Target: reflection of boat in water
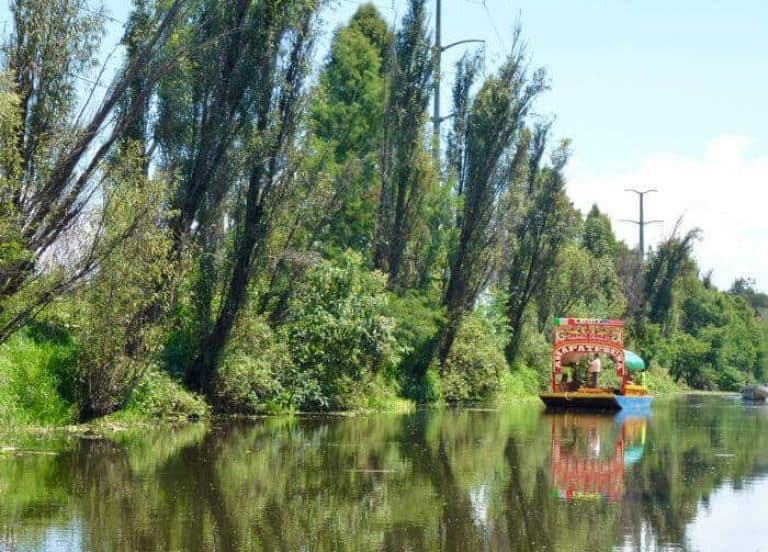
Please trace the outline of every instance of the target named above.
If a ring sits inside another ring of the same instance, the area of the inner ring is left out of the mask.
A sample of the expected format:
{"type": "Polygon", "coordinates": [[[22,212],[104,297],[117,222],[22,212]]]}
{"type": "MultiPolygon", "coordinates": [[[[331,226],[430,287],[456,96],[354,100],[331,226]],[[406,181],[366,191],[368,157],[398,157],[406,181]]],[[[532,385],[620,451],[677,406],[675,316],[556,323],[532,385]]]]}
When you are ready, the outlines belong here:
{"type": "Polygon", "coordinates": [[[645,386],[635,383],[633,375],[645,370],[646,366],[642,359],[634,353],[623,349],[623,324],[622,320],[563,318],[555,318],[554,325],[553,366],[550,392],[543,392],[538,395],[549,408],[580,408],[609,410],[632,409],[647,410],[652,400],[645,386]],[[572,377],[578,363],[583,357],[605,355],[612,359],[617,375],[621,380],[618,388],[583,385],[578,377],[567,380],[564,373],[564,367],[570,367],[572,377]]]}
{"type": "Polygon", "coordinates": [[[741,394],[743,399],[751,401],[765,401],[768,397],[768,384],[764,385],[747,385],[742,389],[741,394]]]}
{"type": "Polygon", "coordinates": [[[646,436],[646,417],[624,415],[557,413],[548,415],[551,429],[552,447],[552,472],[553,494],[564,501],[585,500],[598,500],[618,502],[624,494],[623,478],[624,470],[642,459],[646,436]]]}

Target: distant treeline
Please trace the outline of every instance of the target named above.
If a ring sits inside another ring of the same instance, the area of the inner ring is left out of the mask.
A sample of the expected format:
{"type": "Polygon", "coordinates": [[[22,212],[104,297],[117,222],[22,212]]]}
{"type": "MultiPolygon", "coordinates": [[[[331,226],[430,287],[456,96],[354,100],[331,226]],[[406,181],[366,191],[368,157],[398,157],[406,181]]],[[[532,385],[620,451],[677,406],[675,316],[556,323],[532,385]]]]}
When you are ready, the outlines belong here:
{"type": "Polygon", "coordinates": [[[551,317],[561,315],[625,318],[630,342],[652,364],[651,383],[672,379],[697,388],[730,389],[766,376],[766,297],[741,278],[727,293],[716,290],[690,257],[698,231],[676,232],[643,257],[614,237],[609,219],[595,206],[586,216],[574,208],[564,189],[569,142],[550,143],[552,122],[533,115],[534,102],[550,87],[544,70],[532,68],[519,29],[498,69],[485,76],[480,55],[467,53],[457,65],[445,146],[436,159],[427,111],[436,71],[425,0],[410,0],[405,17],[391,29],[373,5],[362,5],[347,24],[335,30],[323,67],[312,70],[325,2],[318,0],[136,0],[123,34],[124,59],[108,84],[99,53],[106,16],[83,0],[15,0],[0,59],[0,406],[0,417],[43,420],[88,419],[121,410],[139,401],[150,410],[199,409],[199,400],[183,389],[198,392],[218,411],[248,413],[302,409],[338,409],[385,406],[404,397],[421,401],[477,402],[500,392],[531,393],[548,378],[551,317]]]}

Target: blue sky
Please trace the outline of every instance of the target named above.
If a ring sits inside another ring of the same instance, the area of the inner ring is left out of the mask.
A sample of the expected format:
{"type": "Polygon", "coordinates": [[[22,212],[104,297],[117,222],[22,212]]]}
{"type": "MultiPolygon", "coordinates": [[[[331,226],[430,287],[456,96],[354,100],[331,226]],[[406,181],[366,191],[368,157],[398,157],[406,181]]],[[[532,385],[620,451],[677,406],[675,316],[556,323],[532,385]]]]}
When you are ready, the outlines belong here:
{"type": "MultiPolygon", "coordinates": [[[[534,66],[546,67],[553,87],[537,104],[539,114],[556,117],[555,133],[572,139],[573,156],[568,170],[569,191],[575,204],[585,212],[595,202],[612,217],[617,234],[631,245],[637,244],[637,227],[619,220],[638,217],[635,195],[624,192],[624,188],[657,188],[660,192],[646,196],[646,217],[665,220],[662,224],[647,227],[646,242],[652,244],[670,233],[681,216],[683,229],[699,227],[703,236],[695,251],[703,271],[713,270],[714,283],[725,288],[739,275],[755,278],[760,288],[768,290],[768,220],[762,207],[768,175],[768,119],[764,103],[768,89],[768,3],[753,1],[724,2],[679,0],[653,1],[488,0],[485,4],[467,0],[443,0],[443,44],[467,38],[485,38],[488,70],[492,70],[511,43],[511,30],[519,17],[534,66]]],[[[375,0],[386,17],[403,16],[404,2],[375,0]]],[[[343,20],[354,12],[356,1],[344,0],[331,20],[343,20]]],[[[444,99],[448,98],[451,64],[461,52],[446,54],[444,99]]]]}
{"type": "MultiPolygon", "coordinates": [[[[539,114],[556,117],[555,130],[558,136],[571,138],[573,155],[568,169],[569,191],[576,206],[585,211],[595,202],[613,218],[616,234],[633,246],[637,241],[637,227],[619,221],[624,218],[636,218],[636,197],[623,191],[625,187],[657,188],[660,192],[646,197],[646,216],[665,221],[646,230],[646,242],[652,245],[670,232],[681,215],[683,228],[700,227],[703,237],[695,252],[703,271],[713,270],[715,284],[727,288],[737,275],[755,278],[760,289],[768,290],[768,222],[763,205],[768,177],[768,120],[764,103],[768,92],[768,3],[748,0],[729,2],[706,0],[644,1],[496,0],[443,0],[443,43],[470,38],[486,39],[486,69],[491,72],[511,43],[512,28],[519,17],[534,66],[546,67],[553,87],[535,106],[539,114]]],[[[321,53],[327,47],[333,28],[347,20],[362,1],[337,0],[326,16],[326,31],[321,42],[321,53]]],[[[406,12],[404,0],[373,0],[387,20],[394,23],[406,12]]],[[[444,54],[444,107],[447,111],[453,64],[464,49],[458,47],[444,54]]],[[[107,10],[117,19],[127,18],[128,0],[106,0],[107,10]]],[[[119,24],[112,21],[105,43],[110,46],[119,40],[119,24]]]]}

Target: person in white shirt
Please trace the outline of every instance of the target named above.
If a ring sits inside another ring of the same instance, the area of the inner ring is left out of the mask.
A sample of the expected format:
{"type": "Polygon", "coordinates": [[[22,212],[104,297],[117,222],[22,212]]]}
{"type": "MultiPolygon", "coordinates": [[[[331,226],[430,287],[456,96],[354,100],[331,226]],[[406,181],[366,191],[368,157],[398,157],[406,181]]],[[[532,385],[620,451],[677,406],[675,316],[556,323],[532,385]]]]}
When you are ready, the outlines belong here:
{"type": "Polygon", "coordinates": [[[589,365],[590,387],[597,388],[598,379],[601,369],[601,362],[599,356],[595,355],[589,365]]]}

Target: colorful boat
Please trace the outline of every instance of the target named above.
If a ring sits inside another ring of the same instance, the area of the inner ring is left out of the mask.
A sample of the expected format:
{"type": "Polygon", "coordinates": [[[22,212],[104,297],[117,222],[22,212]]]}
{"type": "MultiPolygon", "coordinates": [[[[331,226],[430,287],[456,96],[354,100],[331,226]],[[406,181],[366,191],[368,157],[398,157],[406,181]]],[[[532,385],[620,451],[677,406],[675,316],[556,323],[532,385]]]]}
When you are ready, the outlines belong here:
{"type": "Polygon", "coordinates": [[[635,374],[645,370],[645,364],[639,356],[623,348],[623,324],[622,320],[569,318],[555,318],[554,323],[553,366],[551,382],[551,391],[538,394],[548,408],[574,408],[608,410],[633,410],[644,411],[649,409],[652,399],[646,387],[634,382],[635,374]],[[579,360],[586,356],[605,355],[613,361],[620,384],[615,387],[593,387],[583,384],[578,377],[565,378],[564,367],[568,367],[573,372],[579,360]]]}

